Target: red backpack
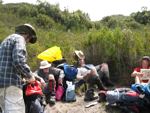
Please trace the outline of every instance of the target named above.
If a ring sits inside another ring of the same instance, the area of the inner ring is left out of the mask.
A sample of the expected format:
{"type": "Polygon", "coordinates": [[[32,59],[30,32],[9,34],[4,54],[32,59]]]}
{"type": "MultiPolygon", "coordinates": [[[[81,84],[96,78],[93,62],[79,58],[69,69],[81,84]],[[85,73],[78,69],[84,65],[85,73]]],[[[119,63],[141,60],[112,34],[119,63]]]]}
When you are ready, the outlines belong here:
{"type": "Polygon", "coordinates": [[[35,82],[31,84],[31,83],[27,85],[25,92],[26,96],[27,96],[36,95],[34,94],[39,95],[43,95],[43,93],[39,83],[37,82],[39,81],[35,81],[35,82]]]}

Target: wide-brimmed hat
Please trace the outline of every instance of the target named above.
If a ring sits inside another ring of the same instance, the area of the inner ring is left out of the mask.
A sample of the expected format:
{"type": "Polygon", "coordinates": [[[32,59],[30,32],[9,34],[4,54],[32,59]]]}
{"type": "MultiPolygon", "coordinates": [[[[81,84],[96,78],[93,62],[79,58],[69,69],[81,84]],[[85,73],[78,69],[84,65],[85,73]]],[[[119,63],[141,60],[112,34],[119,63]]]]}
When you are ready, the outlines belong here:
{"type": "Polygon", "coordinates": [[[48,61],[41,61],[40,63],[40,67],[38,68],[43,69],[51,67],[51,65],[52,64],[48,63],[48,61]]]}
{"type": "Polygon", "coordinates": [[[85,57],[84,53],[80,50],[75,50],[74,52],[76,56],[80,59],[85,59],[85,57]]]}
{"type": "Polygon", "coordinates": [[[29,42],[31,43],[35,43],[37,40],[37,38],[35,29],[32,25],[28,24],[22,24],[24,25],[20,25],[15,28],[15,32],[18,33],[28,33],[31,37],[31,38],[29,42]]]}

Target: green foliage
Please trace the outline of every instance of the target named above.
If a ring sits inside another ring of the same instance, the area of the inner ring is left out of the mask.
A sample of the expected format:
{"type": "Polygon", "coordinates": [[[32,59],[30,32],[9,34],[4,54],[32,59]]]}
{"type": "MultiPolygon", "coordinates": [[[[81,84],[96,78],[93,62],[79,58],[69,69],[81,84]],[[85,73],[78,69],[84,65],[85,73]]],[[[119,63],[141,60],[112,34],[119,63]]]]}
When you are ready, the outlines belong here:
{"type": "Polygon", "coordinates": [[[87,60],[88,62],[96,64],[102,62],[106,62],[111,65],[110,66],[112,69],[111,70],[115,76],[120,77],[118,76],[119,74],[121,79],[123,73],[124,74],[130,74],[132,70],[131,70],[137,63],[138,59],[144,55],[149,55],[148,50],[149,52],[149,48],[148,46],[150,43],[150,36],[149,32],[145,32],[143,35],[142,31],[140,32],[131,31],[130,29],[125,29],[121,30],[120,28],[116,28],[112,30],[107,28],[104,28],[100,30],[93,31],[89,33],[87,43],[86,41],[85,51],[87,58],[87,60]]]}
{"type": "Polygon", "coordinates": [[[45,15],[39,14],[36,18],[36,24],[37,26],[49,29],[52,28],[55,22],[53,21],[54,20],[49,17],[45,15]]]}
{"type": "Polygon", "coordinates": [[[27,48],[29,56],[28,62],[33,70],[37,68],[39,64],[39,59],[37,59],[37,55],[47,49],[55,45],[60,46],[62,50],[63,56],[67,59],[68,63],[72,63],[73,59],[72,55],[73,51],[77,49],[79,50],[83,50],[86,56],[87,63],[98,64],[104,62],[108,63],[110,68],[110,72],[113,79],[116,80],[120,77],[121,80],[127,80],[129,83],[129,75],[134,67],[138,64],[138,59],[145,55],[150,55],[149,50],[150,52],[150,20],[149,22],[150,16],[149,11],[145,10],[141,12],[133,13],[130,16],[116,15],[106,17],[99,21],[94,22],[90,20],[89,15],[79,10],[73,12],[69,12],[66,8],[63,12],[59,9],[59,5],[52,5],[46,2],[38,1],[38,5],[26,4],[28,3],[12,4],[0,4],[0,42],[6,37],[10,34],[14,32],[14,28],[18,25],[24,23],[30,23],[36,28],[38,39],[37,43],[33,45],[29,44],[27,48]]]}
{"type": "Polygon", "coordinates": [[[150,23],[150,11],[144,10],[141,12],[133,13],[131,16],[138,22],[145,25],[149,23],[150,23]]]}

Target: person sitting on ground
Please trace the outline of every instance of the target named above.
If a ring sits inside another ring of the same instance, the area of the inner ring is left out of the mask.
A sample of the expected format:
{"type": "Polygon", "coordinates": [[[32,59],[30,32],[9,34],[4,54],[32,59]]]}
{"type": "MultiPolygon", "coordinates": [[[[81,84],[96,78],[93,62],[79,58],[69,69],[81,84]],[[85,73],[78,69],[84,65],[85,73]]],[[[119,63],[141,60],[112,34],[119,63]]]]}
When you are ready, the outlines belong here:
{"type": "Polygon", "coordinates": [[[107,63],[104,63],[100,64],[96,66],[95,67],[98,73],[100,78],[105,86],[114,86],[114,84],[110,79],[109,68],[107,63]]]}
{"type": "Polygon", "coordinates": [[[58,84],[62,84],[64,76],[65,76],[63,70],[53,67],[52,67],[50,63],[47,62],[49,61],[42,61],[41,60],[39,69],[35,72],[38,76],[35,78],[39,78],[39,79],[43,84],[45,80],[46,84],[44,88],[43,93],[45,94],[46,98],[46,103],[50,103],[48,104],[53,105],[55,104],[55,89],[57,88],[58,84]]]}
{"type": "Polygon", "coordinates": [[[89,67],[89,68],[84,66],[85,64],[84,59],[80,59],[79,64],[77,70],[78,68],[77,79],[79,80],[83,80],[81,79],[85,80],[88,84],[90,89],[91,87],[92,89],[95,84],[98,86],[99,90],[105,90],[105,88],[102,83],[98,76],[98,74],[94,66],[92,67],[93,66],[89,67]]]}
{"type": "Polygon", "coordinates": [[[100,78],[94,65],[90,64],[91,65],[86,65],[85,62],[85,57],[83,53],[84,52],[79,51],[78,54],[77,53],[77,52],[75,53],[78,55],[75,56],[78,57],[78,66],[77,64],[78,68],[77,66],[78,71],[77,76],[76,78],[80,81],[76,83],[76,88],[80,86],[81,84],[86,83],[88,84],[88,90],[86,91],[84,100],[87,101],[91,101],[97,98],[94,97],[94,90],[92,89],[96,88],[93,86],[97,85],[98,89],[101,90],[107,90],[104,86],[100,78]]]}
{"type": "Polygon", "coordinates": [[[143,56],[140,61],[140,66],[135,68],[134,69],[134,70],[131,75],[131,77],[135,77],[135,83],[140,84],[141,82],[145,83],[143,82],[148,82],[146,81],[141,81],[140,78],[144,75],[141,73],[141,69],[149,69],[150,67],[150,57],[148,56],[143,56]]]}
{"type": "MultiPolygon", "coordinates": [[[[76,69],[78,69],[77,78],[79,80],[79,84],[80,83],[82,79],[82,83],[86,83],[88,84],[88,88],[85,94],[85,96],[84,100],[87,101],[91,101],[97,98],[94,97],[94,89],[95,87],[93,86],[97,85],[98,89],[101,90],[107,90],[104,86],[102,82],[99,78],[98,74],[94,66],[92,66],[89,68],[84,67],[85,64],[84,59],[80,59],[78,68],[76,69]]],[[[78,82],[75,84],[79,86],[78,82]]],[[[76,87],[77,89],[77,86],[76,87]]]]}
{"type": "MultiPolygon", "coordinates": [[[[79,65],[80,59],[83,59],[84,61],[83,60],[84,63],[82,67],[88,68],[90,66],[90,67],[93,66],[91,67],[95,69],[97,74],[102,82],[105,86],[113,86],[115,85],[111,82],[109,74],[109,69],[108,64],[104,63],[100,64],[96,66],[89,64],[91,65],[88,64],[85,64],[85,60],[85,56],[83,52],[81,51],[76,50],[74,53],[74,59],[76,60],[77,64],[78,67],[80,64],[79,65]]],[[[82,83],[81,81],[80,83],[82,83]]]]}

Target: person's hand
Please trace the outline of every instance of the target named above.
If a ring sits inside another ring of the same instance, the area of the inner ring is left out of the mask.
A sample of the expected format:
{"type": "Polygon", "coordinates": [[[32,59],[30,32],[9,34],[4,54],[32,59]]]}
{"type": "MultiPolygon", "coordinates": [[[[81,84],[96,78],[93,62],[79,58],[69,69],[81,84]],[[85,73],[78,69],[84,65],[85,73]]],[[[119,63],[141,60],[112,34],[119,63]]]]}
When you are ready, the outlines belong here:
{"type": "Polygon", "coordinates": [[[92,74],[88,74],[85,76],[83,76],[83,80],[87,81],[88,79],[91,75],[92,74]]]}
{"type": "Polygon", "coordinates": [[[137,72],[137,76],[142,77],[143,75],[143,73],[139,72],[137,72]]]}
{"type": "Polygon", "coordinates": [[[90,75],[95,76],[96,74],[96,70],[94,69],[92,69],[90,73],[90,75]]]}
{"type": "Polygon", "coordinates": [[[26,83],[26,79],[24,77],[22,80],[23,83],[26,83]]]}
{"type": "Polygon", "coordinates": [[[141,77],[144,75],[140,72],[138,72],[134,71],[131,75],[131,77],[137,77],[135,76],[141,77]]]}
{"type": "Polygon", "coordinates": [[[54,75],[53,74],[49,74],[48,77],[49,80],[55,80],[54,75]]]}
{"type": "Polygon", "coordinates": [[[32,76],[28,79],[27,80],[28,83],[32,83],[35,82],[35,78],[36,77],[32,76]]]}
{"type": "Polygon", "coordinates": [[[61,78],[58,79],[58,84],[62,84],[61,85],[63,84],[63,79],[61,78]]]}
{"type": "Polygon", "coordinates": [[[42,85],[42,86],[46,86],[46,84],[43,78],[41,78],[40,81],[42,85]]]}

